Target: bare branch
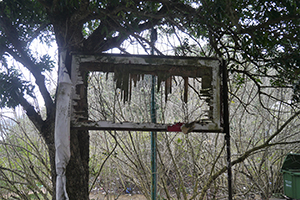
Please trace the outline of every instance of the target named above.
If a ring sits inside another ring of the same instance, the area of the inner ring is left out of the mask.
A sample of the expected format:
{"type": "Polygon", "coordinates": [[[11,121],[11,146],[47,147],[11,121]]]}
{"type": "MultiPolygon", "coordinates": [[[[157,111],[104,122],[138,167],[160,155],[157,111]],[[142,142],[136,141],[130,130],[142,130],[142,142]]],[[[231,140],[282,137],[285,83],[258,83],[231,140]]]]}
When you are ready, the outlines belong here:
{"type": "MultiPolygon", "coordinates": [[[[270,136],[268,140],[262,144],[251,149],[245,152],[239,157],[235,160],[233,160],[231,166],[233,166],[244,161],[246,159],[251,155],[264,148],[282,144],[285,144],[285,142],[271,143],[269,142],[275,137],[282,132],[285,127],[294,119],[300,114],[300,111],[298,111],[287,120],[278,130],[274,132],[272,136],[270,136]]],[[[202,189],[201,192],[199,192],[193,195],[192,199],[199,195],[199,193],[201,193],[199,199],[203,199],[206,193],[213,181],[219,177],[219,176],[227,171],[227,166],[225,166],[217,172],[211,176],[202,189]]],[[[293,144],[299,142],[300,142],[300,141],[296,141],[287,143],[288,144],[293,144]]]]}

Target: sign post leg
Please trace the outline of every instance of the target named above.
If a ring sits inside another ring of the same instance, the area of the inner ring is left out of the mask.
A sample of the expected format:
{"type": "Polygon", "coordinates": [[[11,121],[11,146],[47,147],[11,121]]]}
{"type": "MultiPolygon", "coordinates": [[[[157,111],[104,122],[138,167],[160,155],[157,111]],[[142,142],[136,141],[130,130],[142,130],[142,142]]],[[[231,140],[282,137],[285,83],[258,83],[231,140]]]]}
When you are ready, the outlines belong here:
{"type": "Polygon", "coordinates": [[[224,60],[223,63],[223,80],[223,107],[224,111],[223,109],[224,118],[223,116],[224,122],[224,129],[226,146],[227,154],[227,161],[228,187],[228,199],[231,200],[232,200],[232,173],[231,158],[230,139],[229,119],[228,97],[228,89],[227,80],[228,75],[227,68],[224,60]]]}
{"type": "MultiPolygon", "coordinates": [[[[156,147],[157,133],[158,132],[155,131],[151,132],[151,170],[152,174],[151,185],[151,200],[156,200],[157,194],[157,149],[156,147]]],[[[155,98],[155,85],[156,81],[155,76],[152,76],[152,80],[151,97],[151,119],[152,123],[156,123],[156,117],[155,98]]]]}

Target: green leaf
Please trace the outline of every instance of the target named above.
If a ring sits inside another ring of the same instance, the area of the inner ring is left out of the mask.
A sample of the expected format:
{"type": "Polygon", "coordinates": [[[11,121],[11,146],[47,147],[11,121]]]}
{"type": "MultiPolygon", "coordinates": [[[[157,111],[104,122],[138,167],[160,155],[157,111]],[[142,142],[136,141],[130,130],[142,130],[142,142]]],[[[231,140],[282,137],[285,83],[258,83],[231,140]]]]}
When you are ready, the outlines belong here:
{"type": "Polygon", "coordinates": [[[14,108],[20,104],[20,97],[24,97],[26,94],[32,97],[34,97],[34,86],[32,85],[27,81],[22,80],[21,78],[21,74],[16,70],[11,68],[6,72],[1,72],[0,75],[0,106],[1,108],[5,107],[14,108]]]}
{"type": "Polygon", "coordinates": [[[182,139],[180,138],[178,138],[177,141],[177,143],[182,143],[182,139]]]}

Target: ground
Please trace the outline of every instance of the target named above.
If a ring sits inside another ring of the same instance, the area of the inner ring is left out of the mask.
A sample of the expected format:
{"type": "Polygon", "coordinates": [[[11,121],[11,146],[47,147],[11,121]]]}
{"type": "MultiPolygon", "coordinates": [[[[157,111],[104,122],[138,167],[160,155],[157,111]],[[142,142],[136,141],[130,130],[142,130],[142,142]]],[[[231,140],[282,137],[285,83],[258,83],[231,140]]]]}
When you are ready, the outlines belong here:
{"type": "Polygon", "coordinates": [[[147,200],[144,196],[139,194],[133,195],[128,194],[124,195],[120,195],[119,197],[116,195],[112,195],[106,196],[103,194],[91,194],[90,196],[90,200],[113,200],[117,199],[118,200],[147,200]]]}
{"type": "MultiPolygon", "coordinates": [[[[147,200],[144,196],[139,194],[133,195],[125,194],[127,195],[120,195],[117,199],[117,195],[114,195],[106,196],[103,194],[91,194],[90,196],[90,200],[117,200],[115,199],[120,200],[147,200]]],[[[271,198],[268,200],[285,200],[282,198],[271,198]]],[[[254,200],[261,200],[261,198],[257,199],[254,200]]]]}

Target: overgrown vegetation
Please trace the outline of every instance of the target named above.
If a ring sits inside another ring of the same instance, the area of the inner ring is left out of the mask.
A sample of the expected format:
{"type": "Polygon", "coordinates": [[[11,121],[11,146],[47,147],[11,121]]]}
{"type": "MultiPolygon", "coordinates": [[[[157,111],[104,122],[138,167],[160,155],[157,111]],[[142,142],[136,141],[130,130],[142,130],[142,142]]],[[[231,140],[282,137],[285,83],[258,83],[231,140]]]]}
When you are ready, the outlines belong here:
{"type": "MultiPolygon", "coordinates": [[[[49,48],[54,40],[58,47],[58,60],[65,60],[66,67],[70,72],[72,67],[69,61],[71,53],[76,52],[101,53],[109,51],[128,54],[150,54],[151,47],[156,55],[196,56],[216,57],[225,61],[229,74],[230,116],[234,195],[236,199],[267,198],[273,195],[282,193],[282,180],[279,171],[285,155],[290,152],[299,153],[299,96],[300,92],[299,51],[299,0],[263,1],[252,0],[244,1],[223,0],[179,1],[141,1],[123,0],[117,1],[63,0],[59,1],[45,0],[0,0],[0,77],[1,107],[22,107],[24,111],[23,116],[7,115],[1,114],[0,129],[1,133],[0,148],[0,199],[56,199],[55,193],[56,181],[54,132],[56,95],[52,95],[55,82],[52,75],[54,63],[49,53],[34,52],[31,45],[37,40],[49,48]],[[149,32],[153,27],[157,30],[158,39],[155,45],[151,38],[149,32]],[[44,104],[44,110],[38,106],[44,104]]],[[[150,144],[149,133],[133,132],[90,132],[90,140],[85,131],[73,131],[71,137],[71,156],[67,176],[68,181],[67,188],[71,199],[87,200],[89,187],[90,192],[114,193],[118,194],[140,192],[149,199],[150,181],[150,144]]],[[[158,190],[160,199],[225,199],[227,194],[226,160],[223,134],[206,134],[159,133],[157,142],[158,150],[158,190]]],[[[112,80],[106,82],[106,74],[91,74],[88,79],[89,83],[89,107],[82,106],[79,111],[89,115],[91,119],[108,119],[118,121],[150,121],[149,110],[149,83],[147,78],[140,82],[130,103],[123,104],[112,80]]],[[[158,118],[163,122],[189,121],[197,118],[192,111],[199,102],[196,95],[189,99],[190,107],[182,103],[182,91],[179,87],[170,94],[167,105],[161,92],[157,94],[158,118]]],[[[82,96],[81,101],[85,103],[86,96],[82,96]]],[[[86,80],[86,74],[82,74],[82,79],[86,80]]],[[[83,85],[82,93],[86,92],[83,85]]]]}
{"type": "MultiPolygon", "coordinates": [[[[231,93],[230,100],[230,125],[232,138],[234,195],[236,199],[247,199],[258,198],[267,199],[274,195],[279,195],[283,193],[282,175],[280,169],[285,155],[290,152],[299,152],[299,113],[290,107],[287,103],[293,91],[284,89],[268,89],[268,93],[273,94],[262,99],[259,98],[255,84],[249,78],[245,78],[242,84],[235,79],[229,84],[231,93]]],[[[158,174],[159,197],[169,199],[200,199],[204,196],[208,199],[221,199],[226,197],[227,193],[226,158],[224,135],[215,133],[193,133],[186,135],[182,133],[172,133],[160,132],[157,140],[159,165],[158,174]]],[[[135,193],[141,192],[149,198],[151,181],[150,160],[150,133],[140,132],[92,132],[91,137],[97,146],[105,141],[105,145],[101,145],[101,150],[92,156],[99,161],[91,165],[91,169],[96,176],[91,176],[97,180],[94,189],[112,193],[117,192],[124,193],[128,187],[135,193]]],[[[149,92],[146,96],[144,92],[149,90],[150,84],[138,84],[134,92],[132,102],[128,102],[124,106],[119,94],[119,90],[114,91],[112,82],[104,78],[109,76],[100,73],[91,75],[90,86],[90,95],[89,99],[91,116],[93,120],[108,119],[113,116],[115,121],[131,121],[133,116],[139,117],[140,122],[149,121],[149,92]],[[111,111],[116,108],[116,112],[111,111]]],[[[173,109],[178,110],[187,108],[182,100],[182,92],[174,92],[168,97],[171,99],[179,99],[176,105],[172,101],[164,108],[169,111],[173,109]]],[[[168,112],[170,119],[164,119],[169,121],[175,118],[177,114],[186,112],[177,112],[173,115],[168,112]]],[[[158,103],[163,95],[156,94],[158,103]]],[[[97,150],[93,147],[93,153],[97,150]]]]}
{"type": "MultiPolygon", "coordinates": [[[[230,84],[231,88],[230,105],[230,123],[232,139],[234,198],[239,199],[246,199],[259,198],[266,199],[273,195],[280,195],[283,191],[282,176],[280,169],[285,155],[290,152],[299,153],[299,122],[298,113],[284,102],[289,100],[287,90],[277,89],[268,89],[273,98],[258,99],[256,87],[247,77],[242,84],[237,84],[235,78],[230,84]],[[264,102],[263,107],[260,102],[264,102]]],[[[157,141],[158,151],[158,197],[162,199],[198,199],[202,196],[208,199],[220,199],[227,197],[226,155],[223,133],[192,133],[188,134],[159,132],[157,141]]],[[[150,158],[150,134],[145,132],[125,132],[91,131],[90,162],[90,192],[105,194],[143,194],[149,199],[151,181],[150,158]]],[[[1,152],[1,198],[6,199],[14,197],[24,199],[50,199],[51,185],[49,163],[45,145],[32,125],[26,118],[7,117],[1,116],[1,130],[2,136],[0,144],[1,152]]],[[[90,113],[93,118],[107,119],[112,116],[112,109],[119,104],[125,109],[121,112],[118,108],[115,114],[115,120],[132,120],[135,115],[141,121],[149,121],[149,93],[144,94],[150,87],[147,78],[135,88],[134,99],[124,107],[118,91],[113,89],[113,79],[106,79],[106,74],[100,74],[91,75],[90,86],[90,113]],[[115,102],[111,101],[111,96],[106,93],[111,93],[116,96],[115,102]]],[[[183,106],[178,108],[179,103],[183,104],[181,91],[177,89],[178,93],[174,92],[168,96],[171,100],[176,94],[178,99],[177,105],[171,101],[164,109],[187,109],[183,106]]],[[[157,100],[161,99],[161,94],[156,93],[157,100]]],[[[168,114],[164,117],[175,117],[168,114]]]]}

